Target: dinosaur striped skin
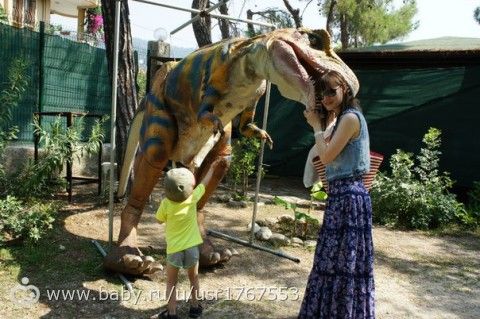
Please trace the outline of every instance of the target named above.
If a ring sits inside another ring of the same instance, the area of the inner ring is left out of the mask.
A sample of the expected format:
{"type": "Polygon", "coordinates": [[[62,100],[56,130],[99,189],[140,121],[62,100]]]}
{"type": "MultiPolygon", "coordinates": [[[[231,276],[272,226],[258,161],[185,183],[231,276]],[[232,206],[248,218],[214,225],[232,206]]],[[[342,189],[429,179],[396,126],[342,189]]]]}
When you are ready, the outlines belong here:
{"type": "Polygon", "coordinates": [[[123,273],[136,274],[150,273],[156,270],[150,258],[141,255],[136,246],[136,228],[146,201],[168,161],[179,162],[193,171],[197,179],[206,185],[206,192],[199,204],[199,224],[204,240],[201,252],[201,266],[228,260],[231,255],[229,250],[217,253],[206,236],[203,226],[204,217],[201,210],[228,170],[230,159],[231,119],[240,114],[240,132],[246,136],[264,139],[271,145],[272,141],[269,135],[253,123],[256,104],[265,91],[266,79],[277,85],[281,94],[304,104],[306,108],[314,108],[316,99],[314,78],[330,69],[338,71],[347,78],[354,79],[351,89],[355,94],[358,89],[358,83],[353,73],[330,48],[330,37],[324,30],[283,29],[248,39],[236,39],[224,41],[199,49],[180,61],[165,64],[157,73],[150,92],[135,115],[129,136],[119,187],[118,196],[124,196],[132,160],[135,156],[135,177],[127,204],[122,212],[122,219],[117,249],[107,256],[104,263],[107,268],[123,273]],[[209,180],[202,180],[209,170],[214,174],[209,180]],[[205,150],[206,145],[215,138],[213,145],[205,150]],[[198,158],[198,153],[206,153],[205,159],[198,158]],[[138,144],[138,152],[134,155],[138,144]]]}

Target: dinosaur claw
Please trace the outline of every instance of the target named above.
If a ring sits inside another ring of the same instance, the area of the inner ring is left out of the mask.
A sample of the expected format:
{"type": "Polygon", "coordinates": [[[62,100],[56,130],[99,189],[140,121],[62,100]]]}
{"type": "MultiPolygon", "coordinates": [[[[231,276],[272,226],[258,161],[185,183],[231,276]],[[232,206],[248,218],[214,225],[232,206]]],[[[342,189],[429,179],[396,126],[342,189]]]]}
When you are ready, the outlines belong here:
{"type": "Polygon", "coordinates": [[[141,276],[147,274],[152,274],[163,269],[162,265],[155,263],[154,257],[148,256],[143,256],[137,247],[120,246],[113,249],[104,259],[103,263],[105,268],[115,272],[137,276],[141,276]]]}
{"type": "Polygon", "coordinates": [[[217,252],[215,252],[210,254],[210,263],[213,264],[217,264],[221,259],[220,254],[217,252]]]}

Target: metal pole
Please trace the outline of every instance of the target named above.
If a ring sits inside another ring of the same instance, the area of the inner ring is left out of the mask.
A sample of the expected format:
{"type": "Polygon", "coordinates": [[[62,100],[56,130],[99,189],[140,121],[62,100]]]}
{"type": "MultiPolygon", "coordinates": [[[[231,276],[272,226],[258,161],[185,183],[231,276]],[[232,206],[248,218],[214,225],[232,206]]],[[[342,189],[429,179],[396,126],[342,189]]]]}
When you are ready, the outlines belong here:
{"type": "Polygon", "coordinates": [[[110,142],[111,146],[110,153],[110,174],[109,197],[109,247],[111,248],[113,241],[113,226],[114,182],[115,153],[116,151],[115,141],[116,129],[116,117],[117,95],[118,67],[118,56],[119,40],[120,16],[121,0],[116,0],[115,15],[114,38],[114,54],[112,78],[112,95],[111,118],[111,135],[110,142]]]}
{"type": "MultiPolygon", "coordinates": [[[[201,10],[189,8],[185,8],[163,3],[156,2],[145,0],[135,0],[133,1],[149,4],[168,8],[178,10],[199,14],[203,12],[204,13],[208,13],[211,17],[217,18],[226,19],[258,25],[275,28],[276,27],[272,24],[237,18],[221,14],[213,14],[209,13],[215,6],[215,8],[221,5],[220,3],[206,10],[201,10]]],[[[199,18],[198,14],[196,17],[170,32],[171,35],[177,32],[181,29],[188,25],[188,24],[193,22],[199,18]]],[[[229,1],[227,0],[224,2],[229,1]]]]}
{"type": "Polygon", "coordinates": [[[241,22],[252,24],[254,24],[262,26],[274,28],[275,26],[272,24],[262,22],[252,21],[254,20],[243,19],[232,17],[227,15],[219,14],[208,14],[212,17],[216,18],[225,19],[241,22]]]}
{"type": "Polygon", "coordinates": [[[265,251],[280,257],[286,258],[293,261],[297,263],[300,263],[300,259],[296,257],[293,257],[284,253],[261,246],[252,243],[235,237],[230,236],[220,232],[208,229],[207,232],[208,235],[211,235],[222,239],[227,240],[233,241],[242,245],[260,250],[265,251]]]}
{"type": "MultiPolygon", "coordinates": [[[[183,24],[170,32],[170,35],[172,35],[179,31],[190,24],[198,20],[201,16],[200,11],[195,17],[188,21],[183,24]]],[[[221,6],[225,2],[229,0],[224,0],[226,1],[219,1],[218,3],[211,7],[203,11],[204,13],[208,13],[212,11],[221,6]]]]}
{"type": "Polygon", "coordinates": [[[194,13],[199,13],[203,11],[198,9],[180,7],[173,5],[156,2],[145,0],[135,0],[133,1],[149,4],[164,7],[177,10],[189,12],[194,13]]]}
{"type": "MultiPolygon", "coordinates": [[[[250,243],[252,244],[254,240],[254,233],[258,203],[261,178],[262,173],[263,159],[264,150],[265,144],[265,140],[262,139],[261,142],[260,152],[258,161],[257,176],[255,194],[255,198],[252,217],[250,239],[250,243]]],[[[266,96],[265,100],[264,109],[262,129],[266,132],[267,126],[268,114],[270,99],[271,86],[271,82],[268,80],[266,90],[266,96]]]]}
{"type": "MultiPolygon", "coordinates": [[[[130,293],[133,293],[133,289],[132,285],[126,278],[123,274],[119,273],[117,273],[120,279],[124,284],[126,286],[130,293]]],[[[106,253],[102,246],[95,240],[90,241],[92,242],[97,249],[101,254],[104,258],[106,255],[106,253]]]]}

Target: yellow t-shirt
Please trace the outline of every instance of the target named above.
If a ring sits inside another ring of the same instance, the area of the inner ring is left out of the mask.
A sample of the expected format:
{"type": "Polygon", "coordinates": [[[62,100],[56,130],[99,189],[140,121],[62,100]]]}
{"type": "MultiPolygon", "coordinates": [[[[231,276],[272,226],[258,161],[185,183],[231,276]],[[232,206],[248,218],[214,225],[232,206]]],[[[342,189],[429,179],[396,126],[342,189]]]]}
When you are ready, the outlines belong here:
{"type": "Polygon", "coordinates": [[[167,245],[167,254],[171,254],[203,243],[198,225],[197,224],[197,211],[196,207],[197,203],[201,198],[205,192],[205,187],[203,184],[199,184],[193,191],[191,196],[182,202],[176,202],[172,201],[167,198],[163,199],[156,214],[156,218],[161,222],[166,222],[166,229],[165,234],[167,245]]]}

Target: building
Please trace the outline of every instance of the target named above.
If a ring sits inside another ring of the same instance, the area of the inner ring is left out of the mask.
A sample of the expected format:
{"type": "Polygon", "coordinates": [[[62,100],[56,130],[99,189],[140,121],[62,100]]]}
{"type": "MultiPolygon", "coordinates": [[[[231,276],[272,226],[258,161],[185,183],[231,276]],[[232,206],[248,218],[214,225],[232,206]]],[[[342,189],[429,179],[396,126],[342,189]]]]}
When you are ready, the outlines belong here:
{"type": "Polygon", "coordinates": [[[0,4],[6,13],[10,24],[17,27],[22,27],[35,28],[41,20],[42,21],[49,25],[51,14],[56,14],[64,16],[77,18],[77,32],[79,35],[83,33],[85,15],[86,9],[95,7],[101,4],[99,0],[13,0],[0,0],[0,4]]]}

